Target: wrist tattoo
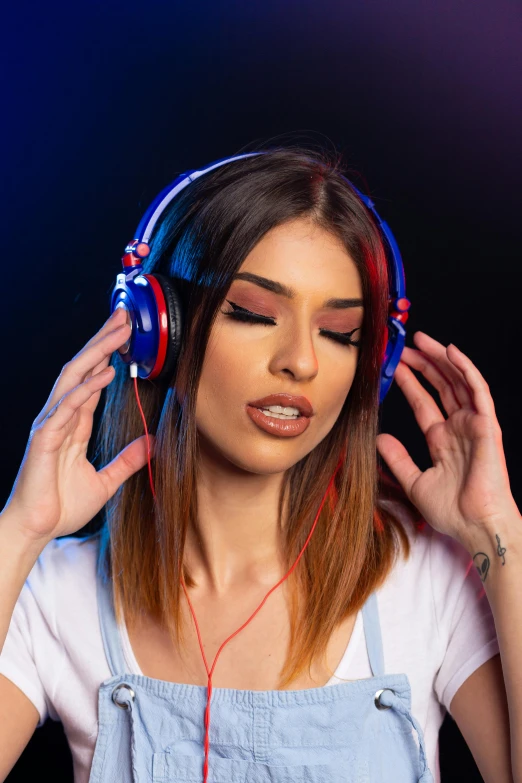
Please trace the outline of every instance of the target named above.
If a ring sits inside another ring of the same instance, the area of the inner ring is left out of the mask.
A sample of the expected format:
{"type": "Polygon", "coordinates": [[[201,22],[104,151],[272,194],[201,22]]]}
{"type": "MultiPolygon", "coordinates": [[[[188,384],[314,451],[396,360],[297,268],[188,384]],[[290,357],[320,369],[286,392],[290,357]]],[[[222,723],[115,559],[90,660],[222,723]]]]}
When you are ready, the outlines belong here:
{"type": "MultiPolygon", "coordinates": [[[[479,573],[482,582],[484,582],[489,571],[490,563],[489,557],[483,552],[478,552],[473,556],[473,561],[479,573]]],[[[505,558],[506,548],[501,546],[500,537],[496,533],[497,547],[497,553],[499,557],[502,557],[502,565],[505,565],[505,558]]]]}
{"type": "Polygon", "coordinates": [[[506,548],[502,547],[501,548],[500,539],[497,533],[496,538],[498,543],[497,550],[497,554],[503,558],[502,563],[502,565],[505,565],[505,559],[504,555],[506,551],[506,548]]]}
{"type": "Polygon", "coordinates": [[[479,573],[482,582],[484,582],[487,576],[489,569],[490,562],[488,557],[485,553],[481,552],[477,552],[473,557],[473,561],[479,573]]]}

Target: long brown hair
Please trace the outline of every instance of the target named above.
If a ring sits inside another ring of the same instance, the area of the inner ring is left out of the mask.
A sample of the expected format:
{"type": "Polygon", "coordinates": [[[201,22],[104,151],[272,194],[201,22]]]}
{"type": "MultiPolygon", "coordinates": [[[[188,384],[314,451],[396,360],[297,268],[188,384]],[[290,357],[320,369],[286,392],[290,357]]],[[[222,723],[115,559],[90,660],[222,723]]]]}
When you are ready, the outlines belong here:
{"type": "MultiPolygon", "coordinates": [[[[278,687],[284,688],[324,653],[331,634],[341,621],[361,608],[369,594],[384,582],[401,548],[407,558],[411,547],[401,515],[394,513],[392,499],[409,509],[412,531],[419,522],[419,514],[378,460],[376,449],[380,368],[385,344],[388,309],[388,273],[383,242],[371,214],[341,174],[340,164],[330,153],[294,146],[265,148],[264,155],[233,161],[196,179],[173,200],[156,226],[144,272],[156,272],[174,278],[182,297],[186,326],[176,373],[168,382],[140,383],[140,397],[150,432],[156,435],[153,473],[158,502],[154,505],[146,466],[126,481],[105,507],[99,559],[100,574],[112,579],[117,616],[131,622],[143,611],[161,622],[177,645],[183,645],[181,573],[188,588],[195,584],[183,561],[184,546],[188,525],[197,526],[196,488],[198,457],[195,402],[207,341],[216,314],[241,263],[268,230],[304,216],[340,238],[361,276],[365,311],[357,370],[345,404],[332,430],[317,446],[286,473],[280,502],[281,547],[288,571],[303,546],[323,494],[341,456],[342,460],[330,501],[326,503],[309,544],[288,582],[290,601],[290,645],[278,687]]],[[[112,359],[117,375],[107,390],[97,438],[95,463],[107,464],[126,444],[144,432],[128,370],[116,353],[112,359]]]]}

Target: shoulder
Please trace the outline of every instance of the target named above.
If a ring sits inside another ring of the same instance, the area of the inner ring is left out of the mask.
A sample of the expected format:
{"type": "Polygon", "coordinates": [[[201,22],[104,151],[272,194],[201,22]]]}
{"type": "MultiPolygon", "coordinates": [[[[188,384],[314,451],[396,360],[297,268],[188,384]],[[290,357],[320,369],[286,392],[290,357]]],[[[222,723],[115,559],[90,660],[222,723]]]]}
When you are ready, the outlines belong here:
{"type": "Polygon", "coordinates": [[[425,519],[419,524],[412,523],[409,510],[394,502],[394,513],[402,521],[410,543],[409,558],[398,556],[394,567],[378,592],[379,614],[382,628],[385,659],[388,669],[407,672],[412,686],[413,712],[430,716],[431,731],[436,735],[443,717],[443,712],[437,712],[436,702],[449,711],[452,698],[465,680],[483,663],[499,651],[493,615],[479,574],[468,551],[456,540],[433,529],[425,519]]]}
{"type": "Polygon", "coordinates": [[[104,653],[97,608],[96,584],[98,536],[91,536],[87,538],[65,537],[49,542],[39,556],[27,578],[14,609],[5,643],[0,655],[0,672],[15,683],[35,705],[40,715],[40,726],[49,714],[55,719],[64,719],[64,725],[73,717],[77,729],[77,715],[82,714],[82,720],[89,720],[89,733],[95,725],[95,695],[98,684],[110,675],[104,653]]]}

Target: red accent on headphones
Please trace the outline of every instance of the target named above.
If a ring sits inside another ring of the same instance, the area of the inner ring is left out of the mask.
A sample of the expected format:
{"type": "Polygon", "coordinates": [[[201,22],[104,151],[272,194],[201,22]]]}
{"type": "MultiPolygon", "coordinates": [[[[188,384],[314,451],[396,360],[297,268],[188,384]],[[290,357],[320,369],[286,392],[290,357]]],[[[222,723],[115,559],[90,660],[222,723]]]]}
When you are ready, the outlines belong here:
{"type": "Polygon", "coordinates": [[[407,322],[409,314],[408,311],[411,305],[411,303],[406,297],[402,297],[393,302],[393,306],[397,309],[391,309],[390,316],[404,324],[407,322]]]}
{"type": "Polygon", "coordinates": [[[148,274],[141,275],[148,281],[152,288],[157,305],[158,315],[159,340],[157,352],[156,361],[150,374],[147,379],[151,380],[158,376],[164,364],[167,350],[168,338],[168,318],[166,302],[162,289],[154,275],[148,274]]]}
{"type": "Polygon", "coordinates": [[[399,321],[404,324],[407,322],[409,316],[409,312],[401,312],[393,311],[392,310],[391,315],[395,320],[399,321]]]}
{"type": "Polygon", "coordinates": [[[141,260],[137,257],[131,252],[124,254],[121,260],[124,268],[131,268],[141,264],[141,260]]]}
{"type": "Polygon", "coordinates": [[[150,248],[148,244],[143,242],[139,242],[139,240],[134,240],[126,246],[124,255],[122,258],[123,267],[126,268],[133,267],[141,264],[142,259],[146,258],[150,253],[150,248]]]}

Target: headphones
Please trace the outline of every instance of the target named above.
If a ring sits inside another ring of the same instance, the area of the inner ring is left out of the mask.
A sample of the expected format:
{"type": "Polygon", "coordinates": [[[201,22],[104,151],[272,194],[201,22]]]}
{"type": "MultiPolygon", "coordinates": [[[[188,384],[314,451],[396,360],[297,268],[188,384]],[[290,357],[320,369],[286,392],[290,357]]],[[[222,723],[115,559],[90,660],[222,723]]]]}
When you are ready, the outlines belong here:
{"type": "MultiPolygon", "coordinates": [[[[118,349],[121,359],[130,366],[131,377],[164,380],[173,375],[181,347],[182,329],[182,311],[180,299],[172,279],[160,274],[143,274],[142,262],[150,253],[149,241],[154,228],[163,211],[177,194],[196,179],[210,171],[235,160],[265,154],[264,152],[254,152],[220,159],[200,170],[189,170],[179,176],[157,195],[141,219],[133,239],[126,247],[122,260],[124,273],[118,274],[111,298],[111,313],[118,308],[125,308],[132,332],[129,340],[118,349]]],[[[342,176],[372,213],[386,241],[389,276],[389,292],[388,337],[381,372],[379,404],[383,400],[390,386],[405,343],[406,333],[405,326],[411,302],[406,298],[404,269],[399,248],[389,227],[379,216],[371,199],[359,191],[347,178],[342,176]]]]}

